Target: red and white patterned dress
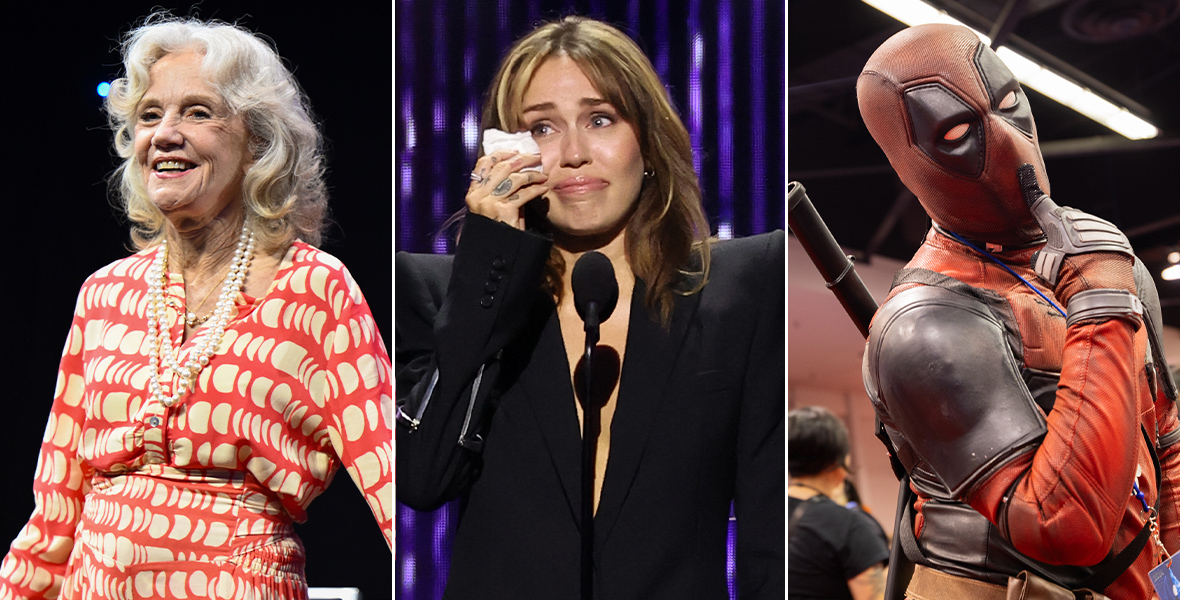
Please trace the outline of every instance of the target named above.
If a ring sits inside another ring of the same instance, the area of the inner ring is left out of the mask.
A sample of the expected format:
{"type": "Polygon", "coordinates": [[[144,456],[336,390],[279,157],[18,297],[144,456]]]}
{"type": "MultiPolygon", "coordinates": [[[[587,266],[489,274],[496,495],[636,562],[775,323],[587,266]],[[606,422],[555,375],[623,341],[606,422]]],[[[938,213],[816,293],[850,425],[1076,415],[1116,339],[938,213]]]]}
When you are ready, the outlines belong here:
{"type": "MultiPolygon", "coordinates": [[[[232,320],[216,353],[199,375],[195,389],[167,409],[148,393],[147,290],[145,275],[158,249],[149,248],[97,271],[83,284],[61,362],[52,410],[44,435],[34,487],[36,509],[0,565],[0,598],[190,598],[277,599],[305,598],[304,551],[291,523],[306,520],[306,509],[342,465],[366,498],[388,542],[392,543],[392,374],[388,354],[359,288],[337,258],[297,241],[288,249],[268,293],[257,299],[238,294],[238,317],[232,320]]],[[[173,341],[183,337],[184,284],[179,275],[172,273],[165,287],[173,341]]],[[[179,378],[166,366],[159,379],[167,396],[179,378]]],[[[199,330],[181,346],[181,365],[204,330],[199,330]]]]}

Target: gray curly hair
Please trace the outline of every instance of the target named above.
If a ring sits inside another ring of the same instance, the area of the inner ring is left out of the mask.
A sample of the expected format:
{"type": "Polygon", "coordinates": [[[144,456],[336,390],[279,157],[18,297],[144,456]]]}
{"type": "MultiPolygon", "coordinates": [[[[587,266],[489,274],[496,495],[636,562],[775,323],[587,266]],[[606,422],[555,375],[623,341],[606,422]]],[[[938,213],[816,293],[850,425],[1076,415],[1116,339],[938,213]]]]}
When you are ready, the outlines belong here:
{"type": "Polygon", "coordinates": [[[202,55],[202,71],[233,112],[242,116],[250,136],[250,148],[256,161],[243,176],[241,200],[261,246],[270,250],[284,247],[297,238],[313,245],[320,245],[327,212],[323,139],[304,93],[273,47],[259,36],[235,24],[154,14],[126,35],[122,43],[124,75],[112,83],[105,105],[109,124],[114,133],[114,147],[123,162],[112,175],[112,189],[132,225],[131,238],[139,249],[160,243],[166,221],[162,212],[148,199],[142,176],[143,165],[138,164],[133,146],[137,106],[150,85],[149,68],[165,55],[193,49],[202,55]]]}

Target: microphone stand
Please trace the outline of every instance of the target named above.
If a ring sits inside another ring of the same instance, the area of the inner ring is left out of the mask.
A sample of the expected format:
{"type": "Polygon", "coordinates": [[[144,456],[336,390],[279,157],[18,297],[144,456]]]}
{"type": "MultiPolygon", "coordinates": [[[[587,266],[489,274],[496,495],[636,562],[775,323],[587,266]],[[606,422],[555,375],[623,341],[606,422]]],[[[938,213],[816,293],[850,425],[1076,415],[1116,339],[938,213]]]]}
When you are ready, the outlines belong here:
{"type": "Polygon", "coordinates": [[[599,328],[599,314],[600,306],[595,302],[589,302],[584,328],[586,332],[583,377],[583,404],[581,502],[581,600],[593,600],[593,585],[594,491],[596,444],[599,425],[599,414],[592,397],[593,363],[593,354],[600,337],[599,328]]]}

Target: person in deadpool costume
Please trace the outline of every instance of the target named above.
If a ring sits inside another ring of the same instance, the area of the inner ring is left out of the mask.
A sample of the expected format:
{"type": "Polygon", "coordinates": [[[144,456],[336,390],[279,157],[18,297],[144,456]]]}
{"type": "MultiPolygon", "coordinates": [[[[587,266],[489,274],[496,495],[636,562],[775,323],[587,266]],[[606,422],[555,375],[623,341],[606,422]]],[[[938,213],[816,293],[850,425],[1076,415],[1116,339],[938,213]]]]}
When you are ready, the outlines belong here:
{"type": "Polygon", "coordinates": [[[918,565],[907,593],[911,598],[1004,598],[1008,580],[1024,571],[1070,589],[1091,588],[1113,598],[1148,598],[1154,596],[1147,572],[1161,561],[1162,547],[1180,551],[1180,510],[1175,483],[1180,472],[1180,428],[1175,409],[1176,388],[1163,355],[1159,301],[1150,276],[1132,253],[1126,237],[1108,222],[1053,202],[1028,100],[1013,74],[975,34],[960,26],[937,24],[911,27],[891,37],[871,57],[857,81],[858,102],[865,123],[904,184],[916,195],[934,223],[918,252],[896,276],[889,297],[874,316],[864,359],[864,384],[916,495],[898,532],[908,556],[918,565]],[[1158,513],[1158,529],[1148,523],[1158,513]]]}

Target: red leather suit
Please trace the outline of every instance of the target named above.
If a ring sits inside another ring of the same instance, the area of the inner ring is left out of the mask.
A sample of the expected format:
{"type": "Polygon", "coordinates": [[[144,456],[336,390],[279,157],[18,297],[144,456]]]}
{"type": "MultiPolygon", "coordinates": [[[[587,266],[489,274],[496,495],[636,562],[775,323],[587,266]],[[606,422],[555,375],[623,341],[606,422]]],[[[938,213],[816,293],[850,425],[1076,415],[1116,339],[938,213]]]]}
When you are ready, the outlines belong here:
{"type": "MultiPolygon", "coordinates": [[[[874,319],[865,360],[865,381],[878,413],[914,482],[914,534],[931,567],[951,574],[1002,584],[1033,561],[1066,586],[1085,580],[1086,569],[1121,551],[1143,528],[1147,514],[1130,490],[1136,481],[1150,505],[1159,500],[1159,534],[1170,553],[1180,550],[1180,502],[1174,482],[1180,481],[1180,425],[1158,348],[1152,364],[1147,324],[1132,318],[1104,316],[1068,322],[1046,299],[1063,308],[1080,291],[1102,288],[1154,296],[1154,290],[1137,290],[1130,257],[1105,253],[1077,254],[1067,261],[1053,287],[1029,267],[1046,240],[1021,191],[1016,174],[1020,164],[1032,164],[1041,190],[1050,190],[1027,100],[1011,72],[968,30],[947,24],[912,27],[889,39],[870,59],[858,82],[858,97],[865,122],[905,184],[919,199],[935,224],[874,319]],[[960,240],[954,234],[988,251],[1012,273],[960,240]],[[1158,482],[1149,443],[1155,446],[1164,476],[1158,482]],[[1017,274],[1042,293],[1042,299],[1017,274]]],[[[1104,590],[1110,598],[1148,598],[1154,595],[1147,572],[1158,563],[1157,547],[1149,541],[1131,567],[1104,590]]]]}

